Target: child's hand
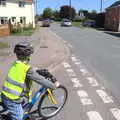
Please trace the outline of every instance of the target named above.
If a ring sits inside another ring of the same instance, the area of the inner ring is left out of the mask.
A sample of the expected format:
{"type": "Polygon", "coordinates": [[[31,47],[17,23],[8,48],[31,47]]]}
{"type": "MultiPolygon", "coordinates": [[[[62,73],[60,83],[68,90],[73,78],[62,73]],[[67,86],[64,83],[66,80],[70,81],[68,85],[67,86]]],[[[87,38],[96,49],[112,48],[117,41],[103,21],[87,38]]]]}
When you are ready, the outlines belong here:
{"type": "Polygon", "coordinates": [[[60,86],[60,84],[57,80],[54,84],[56,88],[60,86]]]}

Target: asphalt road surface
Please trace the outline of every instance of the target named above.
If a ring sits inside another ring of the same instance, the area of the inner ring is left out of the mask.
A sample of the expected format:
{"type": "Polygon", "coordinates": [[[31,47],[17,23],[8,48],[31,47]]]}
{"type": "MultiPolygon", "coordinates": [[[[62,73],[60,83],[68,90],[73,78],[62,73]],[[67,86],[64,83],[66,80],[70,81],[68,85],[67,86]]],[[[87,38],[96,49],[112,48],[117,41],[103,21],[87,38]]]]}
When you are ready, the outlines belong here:
{"type": "Polygon", "coordinates": [[[83,29],[72,27],[62,27],[61,28],[59,24],[53,24],[51,28],[56,34],[60,36],[61,40],[62,41],[69,47],[71,51],[71,55],[69,59],[63,62],[60,67],[55,73],[59,80],[68,88],[69,94],[69,98],[67,103],[64,109],[58,115],[53,118],[50,119],[53,120],[55,119],[60,120],[74,120],[72,119],[79,120],[120,120],[120,109],[119,105],[120,101],[119,102],[120,94],[119,90],[120,88],[120,79],[119,81],[120,75],[119,73],[120,69],[120,63],[119,65],[120,57],[120,42],[118,37],[112,36],[101,31],[97,31],[93,29],[83,29]]]}

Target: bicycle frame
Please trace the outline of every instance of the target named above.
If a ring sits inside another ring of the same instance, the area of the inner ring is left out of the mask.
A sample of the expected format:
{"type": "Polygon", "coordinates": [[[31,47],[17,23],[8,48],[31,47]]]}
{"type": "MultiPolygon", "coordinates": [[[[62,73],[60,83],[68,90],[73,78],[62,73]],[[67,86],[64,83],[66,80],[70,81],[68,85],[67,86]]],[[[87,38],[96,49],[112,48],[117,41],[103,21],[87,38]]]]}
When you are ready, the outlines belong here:
{"type": "Polygon", "coordinates": [[[52,94],[51,90],[48,88],[47,89],[43,87],[41,87],[37,92],[36,90],[34,97],[33,95],[32,100],[24,105],[23,106],[24,111],[23,120],[24,120],[29,117],[30,114],[35,113],[33,112],[35,111],[31,112],[30,111],[41,95],[46,91],[48,92],[47,97],[48,95],[48,98],[52,104],[57,104],[57,103],[53,97],[52,94]]]}
{"type": "Polygon", "coordinates": [[[44,86],[43,88],[42,86],[35,94],[32,98],[32,100],[28,103],[23,106],[24,110],[25,110],[23,119],[25,120],[29,115],[30,113],[29,112],[32,108],[33,106],[37,101],[40,96],[45,90],[44,86]]]}

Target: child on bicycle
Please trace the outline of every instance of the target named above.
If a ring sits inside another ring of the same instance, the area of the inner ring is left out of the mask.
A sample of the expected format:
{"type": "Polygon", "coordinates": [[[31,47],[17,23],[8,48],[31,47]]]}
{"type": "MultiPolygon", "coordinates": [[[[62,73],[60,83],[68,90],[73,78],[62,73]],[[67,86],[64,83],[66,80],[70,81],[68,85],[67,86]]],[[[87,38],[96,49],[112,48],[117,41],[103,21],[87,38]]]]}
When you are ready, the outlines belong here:
{"type": "Polygon", "coordinates": [[[11,120],[23,120],[23,118],[24,112],[22,107],[23,97],[24,95],[28,97],[30,96],[31,91],[30,91],[32,83],[32,81],[34,81],[42,85],[47,88],[55,89],[56,88],[58,84],[55,83],[57,83],[55,77],[53,77],[53,75],[45,69],[38,69],[31,67],[28,63],[30,59],[31,54],[33,54],[34,50],[32,45],[28,42],[24,41],[15,45],[14,52],[16,54],[17,60],[14,61],[9,70],[5,80],[4,84],[2,88],[2,99],[4,104],[8,110],[10,114],[11,120]],[[47,77],[51,78],[51,81],[46,79],[45,77],[47,77]]]}

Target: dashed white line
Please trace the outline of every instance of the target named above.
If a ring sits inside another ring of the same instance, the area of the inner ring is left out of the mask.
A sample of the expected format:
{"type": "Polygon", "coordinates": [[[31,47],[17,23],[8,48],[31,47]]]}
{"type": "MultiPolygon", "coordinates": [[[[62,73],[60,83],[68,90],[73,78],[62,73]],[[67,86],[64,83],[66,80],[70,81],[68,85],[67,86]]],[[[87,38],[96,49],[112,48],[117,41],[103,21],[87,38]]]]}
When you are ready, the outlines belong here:
{"type": "Polygon", "coordinates": [[[101,116],[98,112],[94,111],[89,111],[91,112],[87,112],[87,116],[89,117],[89,120],[103,120],[101,116]]]}
{"type": "Polygon", "coordinates": [[[91,85],[95,87],[98,86],[99,86],[99,85],[96,80],[95,78],[91,77],[87,77],[86,79],[88,80],[91,85]]]}
{"type": "Polygon", "coordinates": [[[78,90],[80,91],[77,91],[77,93],[80,98],[82,104],[85,105],[89,105],[93,104],[92,100],[90,99],[87,92],[82,90],[78,90]]]}
{"type": "Polygon", "coordinates": [[[81,97],[88,97],[88,95],[86,91],[80,90],[78,91],[77,92],[78,96],[81,97]]]}
{"type": "Polygon", "coordinates": [[[72,86],[76,88],[83,87],[83,85],[79,83],[81,82],[76,78],[71,78],[72,82],[75,84],[72,86]]]}
{"type": "Polygon", "coordinates": [[[88,75],[89,75],[88,71],[85,69],[80,69],[80,72],[82,72],[83,76],[88,75]]]}
{"type": "Polygon", "coordinates": [[[114,108],[110,109],[110,110],[115,118],[118,120],[120,120],[120,109],[116,108],[114,108]]]}
{"type": "Polygon", "coordinates": [[[82,63],[80,62],[75,62],[76,65],[80,65],[82,63]]]}
{"type": "Polygon", "coordinates": [[[111,97],[109,96],[108,95],[105,91],[101,90],[96,90],[97,94],[100,96],[104,103],[113,103],[113,101],[111,97]]]}
{"type": "Polygon", "coordinates": [[[113,49],[114,48],[120,49],[120,46],[116,45],[112,45],[113,49]]]}
{"type": "Polygon", "coordinates": [[[72,66],[66,62],[63,62],[64,69],[65,68],[70,68],[72,66]]]}
{"type": "Polygon", "coordinates": [[[78,60],[77,61],[76,57],[72,56],[71,58],[73,62],[77,62],[78,60]]]}
{"type": "Polygon", "coordinates": [[[93,103],[91,99],[89,98],[81,98],[81,103],[84,105],[92,105],[93,103]]]}
{"type": "Polygon", "coordinates": [[[73,46],[72,45],[68,43],[68,47],[73,48],[73,46]]]}
{"type": "Polygon", "coordinates": [[[72,77],[75,77],[76,76],[75,72],[71,69],[67,69],[68,75],[72,77]]]}

